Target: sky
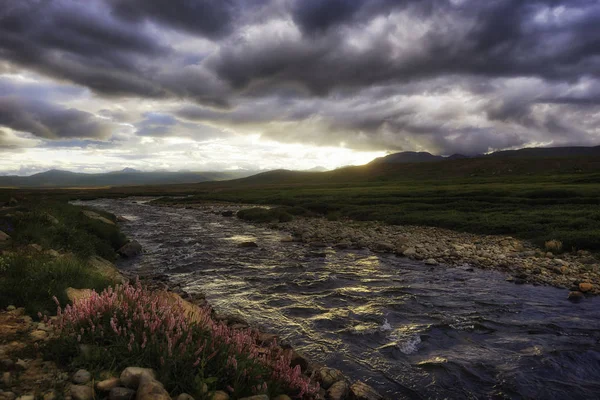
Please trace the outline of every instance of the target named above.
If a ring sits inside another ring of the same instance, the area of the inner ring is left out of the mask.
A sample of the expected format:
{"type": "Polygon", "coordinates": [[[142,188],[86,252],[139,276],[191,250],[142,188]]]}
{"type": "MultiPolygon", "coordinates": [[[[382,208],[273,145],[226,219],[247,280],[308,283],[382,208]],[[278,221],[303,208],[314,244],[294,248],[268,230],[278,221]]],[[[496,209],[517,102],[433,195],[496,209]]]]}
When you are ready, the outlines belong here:
{"type": "Polygon", "coordinates": [[[103,172],[129,167],[145,170],[307,169],[318,166],[328,168],[365,163],[376,157],[398,151],[424,151],[444,155],[459,153],[468,155],[533,146],[600,145],[600,0],[103,0],[1,0],[0,5],[0,174],[26,175],[54,168],[83,172],[103,172]]]}

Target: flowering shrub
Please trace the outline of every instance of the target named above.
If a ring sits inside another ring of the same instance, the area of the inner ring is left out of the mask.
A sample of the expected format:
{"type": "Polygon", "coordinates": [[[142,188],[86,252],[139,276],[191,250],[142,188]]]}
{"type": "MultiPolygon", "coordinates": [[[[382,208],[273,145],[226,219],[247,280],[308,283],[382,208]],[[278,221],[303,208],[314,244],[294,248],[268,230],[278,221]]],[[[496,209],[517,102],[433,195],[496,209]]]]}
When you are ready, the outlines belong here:
{"type": "Polygon", "coordinates": [[[279,346],[274,343],[268,347],[260,347],[257,343],[257,333],[250,330],[235,330],[213,319],[209,308],[189,310],[182,302],[148,290],[138,282],[134,285],[127,284],[106,289],[99,294],[94,291],[91,295],[61,309],[59,304],[57,318],[51,323],[60,333],[60,340],[74,347],[77,343],[95,345],[103,357],[120,368],[132,365],[154,368],[164,385],[174,393],[186,391],[193,394],[198,398],[209,398],[210,391],[227,389],[234,398],[257,394],[277,395],[285,392],[297,398],[311,399],[319,388],[311,384],[308,378],[302,375],[299,366],[291,368],[289,359],[279,346]]]}

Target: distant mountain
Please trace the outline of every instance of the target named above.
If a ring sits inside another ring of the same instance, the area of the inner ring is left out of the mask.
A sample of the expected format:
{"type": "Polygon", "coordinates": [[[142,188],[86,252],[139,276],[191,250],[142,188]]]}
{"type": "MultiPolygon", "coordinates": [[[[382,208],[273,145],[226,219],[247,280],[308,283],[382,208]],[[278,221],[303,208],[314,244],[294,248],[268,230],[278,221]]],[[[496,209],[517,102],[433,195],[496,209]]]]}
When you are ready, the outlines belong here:
{"type": "Polygon", "coordinates": [[[304,171],[311,172],[323,172],[328,170],[328,169],[322,166],[318,166],[311,168],[304,171]]]}
{"type": "Polygon", "coordinates": [[[396,153],[375,159],[369,163],[369,165],[378,164],[420,163],[437,162],[451,160],[489,158],[549,158],[572,157],[581,157],[600,156],[600,146],[592,147],[581,147],[559,147],[537,148],[525,148],[517,150],[511,150],[499,151],[484,155],[467,156],[460,154],[456,154],[446,157],[425,152],[413,152],[409,151],[396,153]]]}
{"type": "MultiPolygon", "coordinates": [[[[401,152],[388,155],[383,157],[377,158],[369,164],[393,163],[391,164],[402,163],[418,163],[435,162],[444,161],[446,157],[436,155],[426,152],[419,152],[408,151],[404,152],[401,152]]],[[[456,157],[461,155],[455,155],[451,157],[456,157]]]]}
{"type": "Polygon", "coordinates": [[[143,172],[128,167],[122,170],[106,173],[99,173],[93,174],[64,171],[55,169],[25,177],[19,176],[0,176],[0,187],[94,187],[117,186],[148,185],[155,185],[193,183],[241,178],[255,174],[257,171],[195,172],[170,172],[166,171],[150,172],[143,172]]]}

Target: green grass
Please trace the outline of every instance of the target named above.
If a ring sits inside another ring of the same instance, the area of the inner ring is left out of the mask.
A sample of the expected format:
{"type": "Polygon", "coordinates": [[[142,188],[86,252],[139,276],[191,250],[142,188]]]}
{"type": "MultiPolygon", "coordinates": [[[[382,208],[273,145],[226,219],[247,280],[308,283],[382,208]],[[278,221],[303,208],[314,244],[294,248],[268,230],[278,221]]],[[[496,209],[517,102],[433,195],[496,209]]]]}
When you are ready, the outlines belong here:
{"type": "MultiPolygon", "coordinates": [[[[64,202],[27,196],[27,198],[20,197],[17,207],[7,208],[0,211],[0,229],[11,236],[11,240],[7,243],[2,244],[4,255],[0,257],[0,307],[11,305],[26,307],[27,312],[35,315],[39,311],[56,310],[52,297],[55,296],[64,303],[66,300],[65,289],[69,287],[101,289],[113,283],[88,266],[87,261],[90,256],[96,255],[111,261],[116,260],[116,250],[126,243],[126,239],[117,226],[89,218],[82,213],[83,209],[64,202]],[[59,251],[63,256],[55,258],[45,253],[49,250],[59,251]],[[29,246],[34,244],[43,247],[41,252],[29,246]]],[[[115,222],[116,217],[112,214],[94,211],[115,222]]]]}
{"type": "Polygon", "coordinates": [[[476,181],[466,179],[447,183],[440,181],[419,182],[415,181],[369,182],[359,182],[348,184],[293,184],[243,186],[232,184],[227,188],[222,182],[218,190],[206,190],[195,195],[195,199],[202,201],[211,200],[277,205],[300,208],[334,219],[346,217],[361,221],[377,220],[396,225],[425,225],[481,234],[500,234],[513,236],[528,240],[541,247],[549,240],[556,239],[562,241],[564,250],[568,251],[581,249],[600,251],[600,185],[593,183],[554,183],[546,178],[537,183],[535,179],[511,183],[500,180],[476,181]]]}
{"type": "Polygon", "coordinates": [[[4,308],[9,305],[24,306],[28,314],[35,315],[39,312],[48,313],[57,309],[52,297],[56,296],[62,304],[68,303],[65,291],[68,287],[81,288],[89,288],[100,290],[114,283],[89,267],[86,263],[75,257],[54,258],[38,254],[19,253],[0,257],[0,308],[4,308]]]}
{"type": "MultiPolygon", "coordinates": [[[[82,258],[86,258],[92,255],[98,255],[113,262],[117,256],[115,250],[126,243],[126,238],[119,230],[117,226],[89,218],[83,214],[82,208],[65,203],[56,201],[40,202],[23,202],[18,208],[5,211],[0,214],[0,230],[7,230],[12,239],[15,246],[22,246],[30,244],[39,244],[45,249],[53,249],[66,252],[71,252],[82,258]]],[[[94,211],[113,221],[117,220],[112,214],[94,211]]]]}

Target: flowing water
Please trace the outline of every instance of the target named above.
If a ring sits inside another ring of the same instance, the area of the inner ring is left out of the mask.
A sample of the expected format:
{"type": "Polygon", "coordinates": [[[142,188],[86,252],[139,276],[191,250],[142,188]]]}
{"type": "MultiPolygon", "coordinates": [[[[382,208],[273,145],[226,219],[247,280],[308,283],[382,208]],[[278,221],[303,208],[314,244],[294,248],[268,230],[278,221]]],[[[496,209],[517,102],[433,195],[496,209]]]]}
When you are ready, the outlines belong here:
{"type": "Polygon", "coordinates": [[[160,272],[167,274],[173,283],[181,283],[188,292],[203,292],[218,312],[241,316],[251,324],[278,334],[310,359],[340,369],[351,378],[363,380],[391,399],[600,399],[600,298],[589,298],[576,305],[566,300],[565,290],[508,283],[501,273],[462,267],[431,266],[391,255],[375,254],[369,251],[319,249],[325,256],[301,243],[281,243],[284,234],[220,215],[220,211],[236,208],[215,206],[204,209],[178,209],[151,206],[138,199],[101,200],[85,203],[128,218],[121,228],[130,237],[139,241],[146,250],[142,256],[120,264],[121,268],[143,273],[160,272]],[[259,248],[239,248],[238,243],[249,240],[257,242],[259,248]]]}

